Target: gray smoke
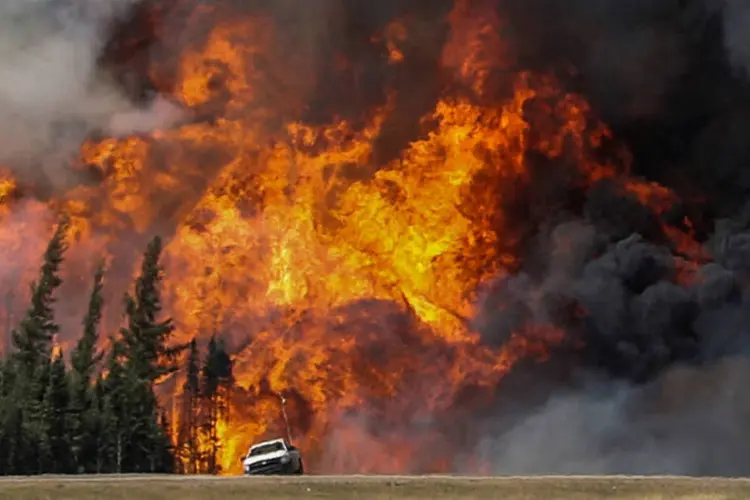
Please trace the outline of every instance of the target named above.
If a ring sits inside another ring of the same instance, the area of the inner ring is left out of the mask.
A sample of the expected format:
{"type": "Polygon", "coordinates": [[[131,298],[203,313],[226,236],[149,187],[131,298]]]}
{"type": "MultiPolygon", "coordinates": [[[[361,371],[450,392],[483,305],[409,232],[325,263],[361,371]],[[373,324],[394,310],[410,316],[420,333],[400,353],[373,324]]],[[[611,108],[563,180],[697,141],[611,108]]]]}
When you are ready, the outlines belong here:
{"type": "Polygon", "coordinates": [[[635,387],[613,382],[592,384],[584,390],[558,394],[550,398],[543,407],[530,412],[516,425],[501,432],[499,437],[482,439],[477,452],[492,464],[495,474],[654,474],[705,475],[747,475],[750,470],[750,432],[746,423],[750,413],[750,397],[745,389],[750,381],[750,360],[740,359],[727,359],[708,367],[697,368],[675,367],[664,373],[659,379],[645,387],[635,387]]]}
{"type": "MultiPolygon", "coordinates": [[[[569,222],[560,225],[559,206],[548,206],[549,221],[531,221],[537,235],[529,243],[520,272],[496,282],[483,298],[475,324],[487,344],[500,345],[527,323],[554,324],[582,346],[574,355],[569,349],[553,353],[553,364],[518,367],[498,394],[497,407],[484,418],[476,452],[499,474],[657,474],[746,475],[750,472],[750,434],[747,429],[750,401],[744,390],[750,380],[750,210],[744,208],[750,188],[747,173],[750,150],[746,138],[750,117],[750,4],[739,0],[570,0],[497,1],[508,11],[521,67],[554,68],[564,76],[567,63],[576,68],[575,75],[562,77],[568,86],[586,95],[634,155],[635,173],[673,188],[686,202],[662,219],[603,183],[587,192],[583,208],[571,204],[569,222]],[[690,280],[678,251],[659,228],[665,222],[677,223],[686,214],[703,226],[699,233],[711,262],[694,263],[696,275],[690,280]],[[698,192],[702,198],[698,204],[689,199],[698,192]]],[[[546,185],[542,169],[538,179],[532,179],[529,200],[546,185]]]]}
{"type": "Polygon", "coordinates": [[[666,246],[650,243],[637,233],[620,240],[607,241],[603,230],[585,219],[560,224],[538,241],[540,258],[519,275],[504,280],[486,297],[477,324],[486,343],[501,344],[521,323],[556,323],[584,340],[583,354],[574,364],[573,375],[553,382],[542,366],[528,368],[524,388],[546,387],[546,396],[527,404],[514,402],[513,392],[502,393],[496,411],[485,419],[476,452],[498,474],[647,474],[742,475],[750,474],[750,432],[746,423],[750,413],[750,396],[745,389],[750,381],[750,312],[747,282],[750,258],[750,238],[746,216],[719,222],[714,236],[706,245],[714,260],[700,268],[694,281],[682,284],[677,279],[678,261],[666,246]],[[586,314],[577,324],[553,306],[561,302],[577,303],[586,314]]]}
{"type": "Polygon", "coordinates": [[[41,176],[52,185],[65,184],[69,181],[62,166],[67,158],[74,153],[86,136],[95,131],[116,135],[143,131],[168,124],[180,116],[176,108],[162,100],[146,109],[137,108],[97,67],[97,60],[112,22],[125,13],[136,0],[8,0],[0,4],[0,163],[11,167],[22,180],[35,181],[41,176]]]}

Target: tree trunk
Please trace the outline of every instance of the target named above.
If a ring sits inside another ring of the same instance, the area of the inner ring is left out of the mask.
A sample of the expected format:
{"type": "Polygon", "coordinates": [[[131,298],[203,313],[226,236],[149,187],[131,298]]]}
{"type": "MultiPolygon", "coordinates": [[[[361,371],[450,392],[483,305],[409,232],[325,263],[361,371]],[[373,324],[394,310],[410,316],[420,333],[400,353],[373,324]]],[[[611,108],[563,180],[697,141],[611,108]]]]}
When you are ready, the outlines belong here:
{"type": "Polygon", "coordinates": [[[122,471],[122,437],[119,433],[117,438],[116,461],[116,472],[121,475],[122,471]]]}

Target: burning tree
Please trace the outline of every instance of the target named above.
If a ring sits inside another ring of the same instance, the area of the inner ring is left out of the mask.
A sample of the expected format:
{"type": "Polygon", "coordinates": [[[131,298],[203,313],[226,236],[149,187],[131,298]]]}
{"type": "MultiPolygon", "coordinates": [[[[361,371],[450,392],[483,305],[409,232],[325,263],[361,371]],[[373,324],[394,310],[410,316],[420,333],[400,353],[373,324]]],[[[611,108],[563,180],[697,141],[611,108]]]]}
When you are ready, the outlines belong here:
{"type": "Polygon", "coordinates": [[[185,382],[183,386],[182,403],[180,414],[180,424],[177,442],[180,453],[180,463],[185,473],[195,474],[202,471],[202,463],[201,448],[198,434],[199,428],[199,413],[201,393],[200,386],[200,360],[196,341],[194,338],[190,343],[185,373],[185,382]]]}
{"type": "Polygon", "coordinates": [[[180,422],[177,438],[177,445],[180,452],[182,471],[189,473],[199,473],[216,474],[221,472],[221,466],[218,460],[222,445],[219,435],[221,428],[230,424],[229,408],[234,381],[232,377],[232,362],[225,349],[223,341],[212,336],[208,343],[205,360],[201,363],[196,341],[191,341],[185,369],[185,382],[182,388],[182,403],[179,415],[180,422]]]}
{"type": "Polygon", "coordinates": [[[207,446],[207,473],[214,474],[222,472],[219,456],[222,445],[219,435],[221,428],[230,424],[229,411],[234,383],[231,360],[225,349],[223,341],[212,336],[209,341],[207,354],[202,371],[202,381],[203,421],[200,427],[207,446]]]}

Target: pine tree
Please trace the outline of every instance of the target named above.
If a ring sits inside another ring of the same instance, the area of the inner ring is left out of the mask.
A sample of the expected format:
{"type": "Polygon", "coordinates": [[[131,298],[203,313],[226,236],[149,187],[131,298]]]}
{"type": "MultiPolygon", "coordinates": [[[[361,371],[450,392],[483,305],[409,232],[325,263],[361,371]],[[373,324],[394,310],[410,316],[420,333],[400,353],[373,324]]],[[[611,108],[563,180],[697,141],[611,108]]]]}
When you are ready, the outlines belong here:
{"type": "MultiPolygon", "coordinates": [[[[85,472],[110,473],[148,472],[173,472],[176,465],[169,421],[157,401],[155,387],[160,378],[175,371],[177,355],[187,346],[171,347],[172,320],[161,318],[162,308],[159,288],[163,277],[159,261],[162,249],[160,239],[156,238],[148,245],[132,295],[125,296],[126,326],[111,343],[103,373],[97,376],[98,366],[104,356],[96,350],[103,307],[102,293],[104,272],[101,266],[96,272],[81,336],[71,356],[71,369],[67,371],[62,354],[54,354],[52,342],[59,329],[54,320],[54,295],[61,282],[59,270],[66,249],[65,238],[67,223],[62,221],[47,248],[38,279],[31,285],[31,303],[19,326],[12,333],[12,350],[8,359],[0,362],[0,474],[19,474],[85,472]]],[[[185,395],[180,430],[189,472],[220,472],[217,457],[221,444],[218,439],[218,426],[229,419],[229,399],[233,383],[232,364],[223,342],[212,337],[202,367],[196,340],[191,341],[186,367],[185,395]],[[205,468],[200,444],[203,437],[208,437],[208,463],[205,468]]]]}
{"type": "Polygon", "coordinates": [[[200,454],[198,434],[199,420],[200,385],[200,360],[196,341],[194,338],[190,343],[186,369],[186,379],[183,386],[181,420],[180,424],[179,443],[181,462],[186,473],[193,474],[200,472],[200,454]]]}
{"type": "Polygon", "coordinates": [[[42,406],[42,438],[40,447],[43,459],[42,472],[61,473],[72,472],[70,465],[72,461],[70,455],[70,450],[66,425],[67,420],[68,396],[69,387],[67,383],[66,368],[62,353],[59,353],[52,362],[49,372],[48,381],[44,394],[42,406]]]}
{"type": "Polygon", "coordinates": [[[161,455],[159,458],[159,472],[168,473],[177,473],[175,457],[175,451],[173,448],[171,440],[172,432],[172,426],[165,410],[162,410],[160,416],[159,422],[161,443],[157,441],[157,448],[161,451],[161,455]]]}
{"type": "Polygon", "coordinates": [[[160,320],[158,318],[162,310],[159,286],[163,278],[159,261],[162,249],[161,238],[155,237],[148,246],[143,259],[140,274],[136,281],[134,295],[125,294],[125,310],[129,326],[121,331],[127,350],[128,360],[132,363],[138,377],[153,383],[163,376],[178,370],[175,361],[181,348],[170,348],[168,344],[174,328],[171,318],[160,320]]]}
{"type": "Polygon", "coordinates": [[[59,273],[67,245],[65,241],[68,225],[66,220],[61,220],[45,251],[39,277],[31,286],[31,303],[18,328],[11,332],[12,346],[11,361],[14,380],[12,394],[9,396],[15,407],[10,413],[8,425],[13,434],[11,448],[10,468],[16,473],[32,474],[43,472],[45,465],[45,450],[41,448],[45,439],[45,429],[43,409],[43,401],[49,379],[52,351],[52,341],[59,328],[54,319],[55,292],[62,283],[59,273]]]}
{"type": "Polygon", "coordinates": [[[168,422],[163,411],[159,407],[154,396],[150,406],[154,410],[147,422],[147,442],[150,446],[146,448],[147,458],[143,463],[148,464],[148,468],[143,471],[153,473],[169,473],[173,472],[175,463],[174,454],[168,422]]]}
{"type": "Polygon", "coordinates": [[[65,240],[68,227],[67,221],[63,220],[58,226],[44,253],[39,279],[31,285],[31,304],[19,327],[11,333],[12,343],[15,349],[14,356],[17,370],[23,374],[30,375],[46,361],[50,360],[52,352],[52,338],[59,330],[59,326],[55,323],[53,307],[55,302],[54,293],[62,283],[59,272],[67,246],[65,240]]]}
{"type": "MultiPolygon", "coordinates": [[[[5,416],[0,413],[0,476],[7,474],[7,465],[6,458],[8,450],[10,447],[5,425],[5,416]]],[[[4,399],[0,397],[0,405],[6,405],[9,403],[4,399]]]]}
{"type": "MultiPolygon", "coordinates": [[[[91,444],[90,459],[93,467],[84,471],[87,472],[100,474],[106,472],[104,458],[105,435],[104,404],[104,377],[100,374],[92,385],[91,392],[91,402],[89,410],[89,424],[90,431],[89,435],[92,439],[91,444]]],[[[89,463],[86,459],[83,463],[89,463]]]]}
{"type": "Polygon", "coordinates": [[[83,322],[83,334],[71,356],[72,372],[78,376],[85,387],[91,387],[91,378],[99,361],[102,359],[102,355],[95,352],[98,341],[98,330],[102,315],[103,299],[102,295],[104,274],[104,267],[100,264],[94,276],[93,288],[89,300],[87,312],[83,322]]]}
{"type": "Polygon", "coordinates": [[[5,410],[4,420],[2,425],[4,429],[5,441],[2,451],[5,460],[4,473],[11,475],[24,475],[29,474],[31,470],[29,466],[32,462],[32,458],[29,453],[30,447],[27,436],[23,431],[23,415],[20,405],[12,400],[5,410]]]}
{"type": "Polygon", "coordinates": [[[99,419],[101,430],[97,444],[97,473],[121,473],[122,469],[121,465],[122,461],[122,444],[123,438],[116,408],[117,400],[110,391],[112,382],[108,376],[106,380],[101,382],[101,392],[103,398],[99,401],[101,409],[99,419]]]}
{"type": "Polygon", "coordinates": [[[16,378],[14,373],[13,366],[9,360],[5,359],[0,364],[0,474],[6,475],[15,474],[21,474],[26,472],[24,467],[26,448],[22,431],[22,416],[19,403],[14,397],[14,383],[16,378]]]}
{"type": "Polygon", "coordinates": [[[87,313],[83,322],[83,333],[76,347],[71,356],[71,392],[69,414],[70,442],[77,472],[96,472],[98,411],[94,404],[92,377],[98,364],[103,356],[95,351],[98,341],[98,329],[102,314],[103,299],[102,295],[104,272],[103,266],[99,266],[94,276],[94,282],[89,301],[87,313]]]}
{"type": "Polygon", "coordinates": [[[132,472],[161,472],[173,466],[174,459],[164,460],[164,456],[171,455],[170,436],[164,434],[164,429],[160,424],[161,414],[154,391],[154,385],[163,376],[177,370],[175,359],[184,346],[174,348],[169,346],[170,337],[174,329],[171,318],[159,319],[162,310],[159,287],[163,278],[159,261],[162,249],[160,237],[155,237],[149,245],[144,255],[140,274],[136,281],[134,295],[127,294],[125,298],[125,311],[127,319],[127,327],[121,330],[121,334],[125,357],[122,382],[129,415],[118,415],[119,425],[128,430],[128,446],[121,448],[127,461],[119,463],[132,472]]]}
{"type": "Polygon", "coordinates": [[[124,349],[122,343],[115,339],[111,339],[106,368],[107,372],[106,378],[101,381],[99,391],[101,395],[101,403],[102,407],[100,420],[102,427],[102,431],[98,449],[98,459],[102,472],[115,473],[128,472],[128,452],[130,445],[130,415],[125,372],[122,359],[124,349]]]}
{"type": "Polygon", "coordinates": [[[229,397],[233,383],[233,372],[231,359],[226,351],[223,340],[217,341],[213,335],[208,344],[208,351],[202,372],[202,386],[205,415],[202,425],[202,429],[208,443],[207,472],[211,474],[216,474],[221,472],[217,459],[221,446],[218,436],[218,426],[220,422],[229,420],[229,397]]]}
{"type": "Polygon", "coordinates": [[[0,475],[4,475],[8,474],[8,454],[11,447],[11,441],[10,430],[8,425],[9,415],[13,402],[9,396],[11,384],[10,380],[12,373],[7,367],[8,365],[4,359],[0,359],[0,475]]]}

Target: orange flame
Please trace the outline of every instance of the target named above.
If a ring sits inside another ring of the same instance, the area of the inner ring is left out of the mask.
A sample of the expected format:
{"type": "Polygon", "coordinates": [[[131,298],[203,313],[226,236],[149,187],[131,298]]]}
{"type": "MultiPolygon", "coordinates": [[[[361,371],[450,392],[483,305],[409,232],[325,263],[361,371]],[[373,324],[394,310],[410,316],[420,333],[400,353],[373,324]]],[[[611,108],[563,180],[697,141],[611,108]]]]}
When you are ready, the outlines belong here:
{"type": "MultiPolygon", "coordinates": [[[[545,359],[551,346],[564,341],[563,333],[548,325],[526,325],[498,350],[482,345],[470,325],[481,286],[516,267],[520,239],[499,207],[503,197],[530,183],[528,154],[574,161],[583,186],[605,178],[615,180],[657,212],[674,201],[667,189],[624,179],[628,168],[597,160],[593,154],[610,132],[593,118],[584,98],[563,92],[551,76],[500,72],[513,89],[512,96],[490,105],[485,102],[497,70],[510,66],[511,50],[499,34],[504,22],[490,10],[457,0],[448,20],[452,30],[442,54],[442,66],[470,91],[444,95],[423,119],[424,133],[387,164],[373,164],[375,145],[385,121],[394,114],[393,98],[368,114],[362,127],[343,120],[313,127],[299,118],[310,83],[294,70],[297,59],[284,66],[274,20],[260,16],[217,16],[217,8],[200,5],[186,23],[222,19],[180,56],[173,96],[194,114],[194,122],[143,136],[84,143],[81,160],[103,174],[101,185],[79,187],[54,202],[72,215],[78,240],[88,241],[87,254],[111,251],[124,234],[142,235],[173,227],[166,253],[166,303],[177,323],[179,340],[219,333],[231,334],[238,391],[232,395],[230,418],[219,423],[223,471],[239,473],[238,457],[257,439],[281,432],[279,400],[269,394],[297,395],[289,406],[295,437],[313,470],[327,472],[401,472],[413,469],[421,449],[441,450],[419,464],[421,470],[448,471],[453,452],[436,430],[417,431],[414,423],[448,409],[467,385],[490,391],[520,358],[545,359]],[[375,425],[403,431],[384,438],[371,429],[375,425]],[[532,121],[527,114],[532,103],[536,110],[532,121]]],[[[404,64],[408,24],[396,19],[371,41],[384,45],[391,64],[404,64]]],[[[12,176],[0,182],[0,202],[13,190],[12,176]]],[[[20,229],[7,219],[0,239],[20,229]]],[[[155,79],[165,71],[157,67],[151,70],[155,79]]]]}

